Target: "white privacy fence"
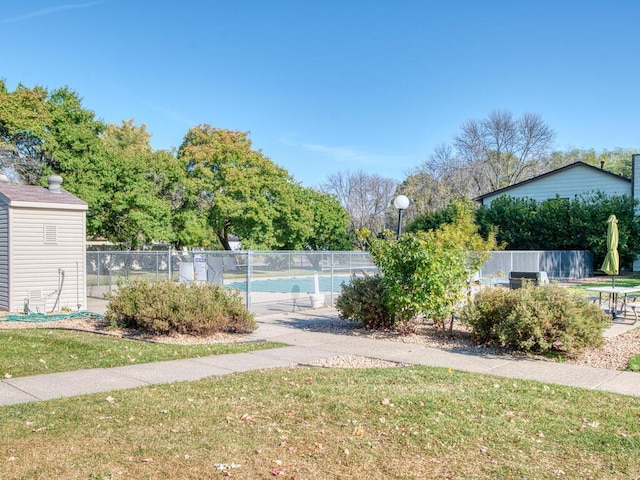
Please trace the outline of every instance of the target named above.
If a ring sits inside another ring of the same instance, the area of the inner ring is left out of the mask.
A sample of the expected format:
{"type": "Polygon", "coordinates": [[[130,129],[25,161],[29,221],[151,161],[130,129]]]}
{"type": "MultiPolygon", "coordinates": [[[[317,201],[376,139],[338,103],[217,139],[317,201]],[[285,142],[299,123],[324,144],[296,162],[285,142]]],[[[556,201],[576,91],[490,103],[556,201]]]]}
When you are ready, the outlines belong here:
{"type": "MultiPolygon", "coordinates": [[[[240,293],[248,309],[255,313],[260,314],[291,311],[322,305],[333,305],[341,290],[342,282],[348,282],[352,275],[361,275],[378,271],[367,252],[351,251],[320,252],[282,251],[277,252],[181,251],[171,249],[159,251],[87,251],[87,292],[90,297],[103,298],[104,294],[117,288],[119,283],[139,279],[150,281],[172,280],[178,282],[192,281],[216,283],[240,293]]],[[[499,281],[508,278],[510,271],[546,271],[549,278],[557,280],[586,277],[593,275],[593,261],[590,252],[576,251],[508,251],[493,253],[479,273],[481,278],[499,281]]]]}

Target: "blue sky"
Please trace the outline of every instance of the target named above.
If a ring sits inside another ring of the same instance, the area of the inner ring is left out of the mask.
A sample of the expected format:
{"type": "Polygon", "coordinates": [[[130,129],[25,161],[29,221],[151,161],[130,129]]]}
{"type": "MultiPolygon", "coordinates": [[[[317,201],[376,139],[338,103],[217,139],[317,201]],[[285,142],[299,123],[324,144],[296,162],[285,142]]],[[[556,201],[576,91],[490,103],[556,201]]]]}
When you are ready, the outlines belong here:
{"type": "Polygon", "coordinates": [[[465,120],[485,118],[492,110],[509,110],[517,117],[526,112],[539,114],[557,133],[556,149],[581,148],[607,149],[640,147],[640,2],[633,0],[439,0],[328,0],[319,2],[278,0],[148,0],[1,0],[0,13],[3,48],[0,75],[12,90],[19,82],[27,86],[43,85],[51,89],[67,86],[81,94],[84,105],[105,121],[116,123],[133,118],[139,124],[147,124],[155,149],[178,147],[188,129],[203,122],[218,127],[251,132],[252,144],[306,186],[318,186],[333,172],[361,170],[400,181],[431,154],[436,146],[451,140],[465,120]]]}

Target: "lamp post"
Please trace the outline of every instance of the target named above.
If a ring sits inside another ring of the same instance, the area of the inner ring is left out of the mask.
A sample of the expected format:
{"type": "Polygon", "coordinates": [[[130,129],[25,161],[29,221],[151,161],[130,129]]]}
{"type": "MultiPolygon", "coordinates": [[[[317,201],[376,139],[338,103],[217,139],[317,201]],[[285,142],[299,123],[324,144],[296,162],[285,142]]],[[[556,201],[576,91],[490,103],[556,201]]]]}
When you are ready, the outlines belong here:
{"type": "Polygon", "coordinates": [[[402,223],[403,211],[409,207],[410,201],[408,197],[404,195],[398,195],[394,200],[394,205],[397,210],[399,214],[398,219],[397,235],[397,239],[401,239],[400,238],[402,231],[402,223]]]}

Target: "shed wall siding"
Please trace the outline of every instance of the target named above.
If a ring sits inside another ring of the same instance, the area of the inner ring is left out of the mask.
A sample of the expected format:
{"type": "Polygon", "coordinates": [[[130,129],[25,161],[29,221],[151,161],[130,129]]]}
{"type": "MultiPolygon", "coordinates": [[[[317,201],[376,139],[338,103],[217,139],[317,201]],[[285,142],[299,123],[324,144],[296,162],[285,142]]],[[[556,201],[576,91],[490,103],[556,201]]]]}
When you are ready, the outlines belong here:
{"type": "Polygon", "coordinates": [[[573,198],[579,195],[600,191],[609,196],[622,195],[631,195],[631,184],[627,179],[606,175],[602,175],[590,168],[576,167],[533,181],[524,184],[497,195],[488,196],[483,199],[483,205],[489,206],[492,201],[501,196],[506,195],[513,197],[527,197],[539,201],[554,197],[558,195],[563,198],[573,198]]]}
{"type": "Polygon", "coordinates": [[[59,271],[64,271],[64,282],[57,308],[68,307],[72,309],[85,308],[86,300],[85,251],[85,211],[53,211],[49,209],[11,208],[12,226],[10,240],[12,289],[10,297],[10,311],[23,311],[25,298],[41,292],[43,300],[32,302],[32,306],[42,310],[46,304],[46,310],[51,310],[55,303],[61,277],[59,271]],[[57,232],[57,243],[45,243],[45,225],[55,225],[57,232]]]}
{"type": "Polygon", "coordinates": [[[2,203],[0,206],[0,310],[9,310],[9,212],[8,205],[2,203]]]}

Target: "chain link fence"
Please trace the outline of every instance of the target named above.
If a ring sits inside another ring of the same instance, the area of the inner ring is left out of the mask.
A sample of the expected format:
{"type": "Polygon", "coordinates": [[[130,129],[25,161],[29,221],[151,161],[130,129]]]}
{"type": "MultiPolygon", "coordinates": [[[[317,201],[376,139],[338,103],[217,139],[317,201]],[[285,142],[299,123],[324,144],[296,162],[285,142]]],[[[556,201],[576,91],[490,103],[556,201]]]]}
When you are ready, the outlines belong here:
{"type": "Polygon", "coordinates": [[[178,282],[189,282],[193,281],[215,283],[239,292],[249,310],[260,315],[311,308],[323,305],[333,305],[341,290],[342,283],[349,280],[352,275],[361,275],[378,271],[367,252],[278,252],[180,251],[171,249],[162,251],[87,251],[87,291],[89,297],[104,298],[105,293],[114,291],[120,283],[139,279],[154,282],[168,279],[178,282]]]}
{"type": "MultiPolygon", "coordinates": [[[[87,291],[89,297],[104,298],[104,293],[113,291],[122,282],[140,279],[151,281],[171,280],[178,282],[194,281],[216,283],[239,292],[249,310],[258,315],[295,311],[326,305],[333,306],[344,282],[348,282],[352,275],[361,275],[378,271],[367,252],[277,252],[181,251],[169,249],[161,251],[87,251],[87,291]]],[[[564,280],[593,276],[593,258],[590,252],[578,251],[495,251],[476,276],[484,283],[496,284],[505,283],[511,271],[545,271],[551,280],[564,280]]]]}

